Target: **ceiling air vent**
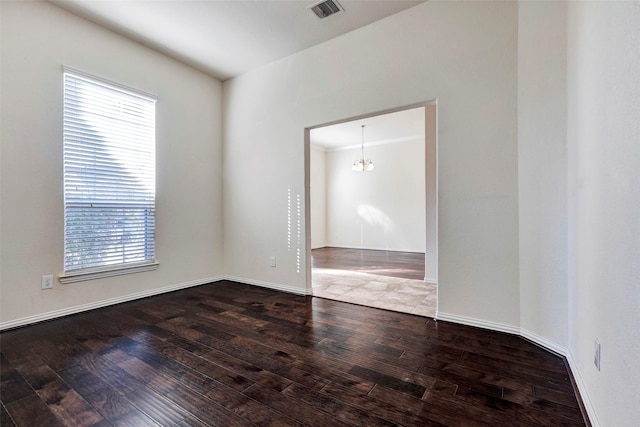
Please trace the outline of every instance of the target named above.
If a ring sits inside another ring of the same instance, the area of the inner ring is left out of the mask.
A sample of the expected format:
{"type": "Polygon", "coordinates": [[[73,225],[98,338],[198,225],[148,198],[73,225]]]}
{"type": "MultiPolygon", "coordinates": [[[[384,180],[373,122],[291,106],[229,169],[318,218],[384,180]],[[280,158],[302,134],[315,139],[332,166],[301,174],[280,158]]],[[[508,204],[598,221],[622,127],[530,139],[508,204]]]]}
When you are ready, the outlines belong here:
{"type": "Polygon", "coordinates": [[[341,5],[335,0],[326,0],[313,4],[307,8],[313,11],[318,18],[323,19],[334,14],[344,11],[341,5]]]}

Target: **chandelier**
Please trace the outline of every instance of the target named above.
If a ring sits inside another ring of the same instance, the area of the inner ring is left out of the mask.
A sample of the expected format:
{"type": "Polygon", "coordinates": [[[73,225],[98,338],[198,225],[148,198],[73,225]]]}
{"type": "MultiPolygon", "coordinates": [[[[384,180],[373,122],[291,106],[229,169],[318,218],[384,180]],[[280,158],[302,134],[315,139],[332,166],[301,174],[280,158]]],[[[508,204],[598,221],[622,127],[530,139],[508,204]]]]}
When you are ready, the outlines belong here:
{"type": "Polygon", "coordinates": [[[370,171],[374,170],[374,166],[373,162],[369,159],[365,160],[364,151],[364,129],[366,125],[361,125],[362,129],[362,142],[361,149],[362,157],[358,160],[354,161],[352,166],[352,170],[364,172],[365,171],[370,171]]]}

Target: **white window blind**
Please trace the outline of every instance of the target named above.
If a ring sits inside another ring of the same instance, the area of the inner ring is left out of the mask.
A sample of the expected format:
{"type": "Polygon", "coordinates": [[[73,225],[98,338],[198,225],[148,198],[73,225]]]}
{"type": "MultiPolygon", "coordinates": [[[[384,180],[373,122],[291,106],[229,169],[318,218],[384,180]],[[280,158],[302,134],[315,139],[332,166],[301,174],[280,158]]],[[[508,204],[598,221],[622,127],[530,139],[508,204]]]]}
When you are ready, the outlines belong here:
{"type": "Polygon", "coordinates": [[[155,262],[155,99],[151,96],[65,67],[63,120],[64,148],[64,275],[126,268],[155,262]]]}

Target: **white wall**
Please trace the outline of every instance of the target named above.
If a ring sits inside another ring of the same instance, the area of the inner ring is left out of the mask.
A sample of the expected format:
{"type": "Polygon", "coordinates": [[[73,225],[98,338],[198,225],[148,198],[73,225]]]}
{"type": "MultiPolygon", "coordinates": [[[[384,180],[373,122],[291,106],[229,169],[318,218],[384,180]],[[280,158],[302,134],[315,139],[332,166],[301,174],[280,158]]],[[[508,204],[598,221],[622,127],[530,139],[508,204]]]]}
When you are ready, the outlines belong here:
{"type": "Polygon", "coordinates": [[[327,246],[326,233],[326,225],[327,221],[326,214],[326,150],[321,147],[310,145],[310,198],[311,220],[311,248],[321,248],[327,246]]]}
{"type": "Polygon", "coordinates": [[[206,281],[222,275],[221,146],[221,82],[77,17],[49,3],[3,1],[1,20],[1,124],[1,263],[0,284],[1,294],[0,321],[5,327],[47,316],[99,305],[105,302],[206,281]],[[40,290],[40,276],[47,274],[61,274],[63,266],[62,64],[71,66],[157,95],[157,258],[161,266],[155,271],[62,285],[56,281],[53,290],[40,290]]]}
{"type": "Polygon", "coordinates": [[[520,312],[521,326],[526,333],[548,340],[548,346],[566,348],[568,344],[567,316],[568,302],[567,279],[567,180],[566,172],[567,158],[566,127],[567,107],[566,60],[566,2],[519,2],[518,25],[518,169],[519,191],[520,312]]]}
{"type": "Polygon", "coordinates": [[[418,252],[425,252],[425,147],[423,138],[411,140],[365,147],[365,157],[374,161],[375,170],[370,172],[359,172],[350,170],[353,161],[361,157],[361,149],[357,148],[327,152],[327,246],[397,251],[418,252]]]}
{"type": "Polygon", "coordinates": [[[595,410],[600,426],[636,426],[640,417],[640,357],[640,214],[640,2],[569,2],[568,9],[568,182],[569,348],[577,371],[588,391],[587,397],[595,410]],[[597,371],[592,363],[594,338],[599,338],[602,350],[601,371],[597,371]]]}
{"type": "Polygon", "coordinates": [[[249,282],[278,286],[292,291],[307,292],[305,241],[288,240],[290,228],[306,230],[305,212],[292,217],[293,226],[288,226],[288,192],[296,199],[305,196],[304,129],[337,120],[438,99],[439,153],[439,311],[509,326],[519,326],[517,152],[517,2],[427,2],[376,23],[224,82],[224,148],[225,181],[224,185],[225,273],[249,282]],[[268,267],[272,254],[281,260],[277,268],[268,267]],[[298,262],[298,250],[304,253],[298,262]]]}
{"type": "Polygon", "coordinates": [[[633,426],[640,417],[640,409],[637,404],[640,388],[640,289],[640,122],[640,2],[519,2],[518,101],[518,141],[519,163],[521,327],[523,333],[567,355],[594,426],[633,426]],[[594,339],[600,340],[602,355],[600,372],[593,365],[594,339]]]}
{"type": "Polygon", "coordinates": [[[426,179],[426,197],[425,201],[426,207],[426,240],[425,281],[433,283],[438,283],[438,185],[437,181],[438,177],[438,151],[437,147],[438,133],[437,105],[433,102],[425,106],[425,157],[426,179]]]}

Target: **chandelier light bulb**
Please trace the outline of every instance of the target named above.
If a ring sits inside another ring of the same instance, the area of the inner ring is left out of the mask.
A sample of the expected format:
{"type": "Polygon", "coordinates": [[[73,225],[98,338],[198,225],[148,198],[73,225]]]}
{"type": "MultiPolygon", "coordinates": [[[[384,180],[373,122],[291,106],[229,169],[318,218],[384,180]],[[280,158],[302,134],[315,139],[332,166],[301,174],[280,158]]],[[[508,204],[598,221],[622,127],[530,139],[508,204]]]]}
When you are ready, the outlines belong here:
{"type": "Polygon", "coordinates": [[[365,159],[364,152],[364,129],[366,125],[361,125],[362,129],[362,134],[361,151],[362,157],[358,160],[354,161],[352,168],[353,171],[359,171],[361,172],[374,170],[374,166],[373,161],[369,159],[365,159]]]}

